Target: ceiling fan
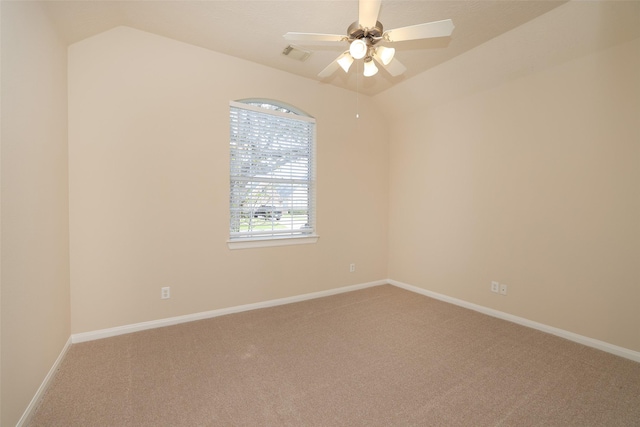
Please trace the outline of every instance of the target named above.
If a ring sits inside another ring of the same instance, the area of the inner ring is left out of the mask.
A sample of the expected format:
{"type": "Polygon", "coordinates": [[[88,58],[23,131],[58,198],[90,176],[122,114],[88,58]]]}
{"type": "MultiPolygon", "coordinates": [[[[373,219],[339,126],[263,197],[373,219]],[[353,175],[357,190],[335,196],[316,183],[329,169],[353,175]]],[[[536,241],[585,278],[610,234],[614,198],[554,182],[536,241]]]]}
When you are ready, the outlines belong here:
{"type": "Polygon", "coordinates": [[[453,22],[448,19],[409,26],[383,31],[383,25],[377,20],[382,0],[359,0],[359,19],[347,28],[347,35],[289,32],[284,35],[285,39],[296,42],[347,42],[350,47],[317,75],[322,78],[328,77],[340,67],[347,73],[355,59],[364,59],[364,76],[374,76],[378,71],[376,62],[384,68],[393,76],[398,76],[406,71],[406,67],[395,58],[395,48],[383,46],[381,44],[412,40],[450,36],[454,28],[453,22]]]}

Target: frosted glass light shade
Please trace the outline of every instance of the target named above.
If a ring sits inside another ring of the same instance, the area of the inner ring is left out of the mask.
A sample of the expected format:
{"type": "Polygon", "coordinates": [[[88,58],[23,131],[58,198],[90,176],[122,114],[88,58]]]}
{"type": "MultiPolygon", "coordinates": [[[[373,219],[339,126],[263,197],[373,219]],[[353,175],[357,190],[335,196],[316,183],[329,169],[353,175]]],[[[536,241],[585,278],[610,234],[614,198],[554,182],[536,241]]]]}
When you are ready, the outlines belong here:
{"type": "Polygon", "coordinates": [[[366,54],[368,49],[366,44],[363,40],[359,39],[357,39],[352,42],[349,48],[349,51],[351,55],[354,59],[360,59],[364,58],[366,54]]]}
{"type": "Polygon", "coordinates": [[[354,61],[353,57],[347,52],[345,52],[337,61],[337,62],[342,68],[345,72],[347,72],[354,61]]]}
{"type": "Polygon", "coordinates": [[[363,73],[365,77],[367,77],[375,75],[378,71],[378,69],[375,64],[373,60],[368,60],[370,61],[365,61],[364,66],[364,71],[363,73]]]}
{"type": "Polygon", "coordinates": [[[388,65],[390,63],[394,56],[395,52],[395,48],[390,48],[382,46],[379,46],[376,51],[381,61],[384,65],[388,65]]]}

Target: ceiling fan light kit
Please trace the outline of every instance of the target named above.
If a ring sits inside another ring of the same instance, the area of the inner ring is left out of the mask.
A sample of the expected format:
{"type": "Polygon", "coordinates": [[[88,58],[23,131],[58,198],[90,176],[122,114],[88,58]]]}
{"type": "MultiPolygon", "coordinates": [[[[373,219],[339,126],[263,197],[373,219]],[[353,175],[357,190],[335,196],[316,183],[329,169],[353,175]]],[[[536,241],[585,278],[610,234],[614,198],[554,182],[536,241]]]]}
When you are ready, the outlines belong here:
{"type": "Polygon", "coordinates": [[[407,68],[395,58],[395,48],[384,46],[376,46],[377,43],[388,43],[412,40],[450,36],[455,28],[452,21],[448,19],[403,27],[385,31],[382,24],[377,20],[380,9],[381,0],[359,0],[359,19],[348,27],[346,36],[328,34],[306,33],[288,33],[283,36],[288,40],[334,42],[349,42],[349,50],[343,53],[317,75],[322,78],[328,77],[341,67],[347,73],[354,60],[364,59],[364,77],[374,76],[379,71],[374,62],[378,62],[393,78],[405,72],[407,68]]]}
{"type": "Polygon", "coordinates": [[[361,39],[357,39],[352,41],[349,48],[349,52],[354,59],[360,59],[364,58],[368,51],[368,47],[366,43],[361,39]]]}
{"type": "Polygon", "coordinates": [[[364,66],[364,70],[363,74],[365,77],[369,77],[374,75],[377,74],[378,70],[372,58],[368,56],[366,60],[365,58],[364,66]]]}
{"type": "Polygon", "coordinates": [[[346,73],[348,72],[350,67],[354,61],[353,57],[352,57],[348,51],[344,53],[337,59],[337,62],[345,72],[346,73]]]}
{"type": "Polygon", "coordinates": [[[379,56],[381,61],[385,66],[389,64],[392,60],[394,58],[395,52],[395,48],[390,48],[382,46],[381,46],[376,49],[376,52],[379,56]]]}

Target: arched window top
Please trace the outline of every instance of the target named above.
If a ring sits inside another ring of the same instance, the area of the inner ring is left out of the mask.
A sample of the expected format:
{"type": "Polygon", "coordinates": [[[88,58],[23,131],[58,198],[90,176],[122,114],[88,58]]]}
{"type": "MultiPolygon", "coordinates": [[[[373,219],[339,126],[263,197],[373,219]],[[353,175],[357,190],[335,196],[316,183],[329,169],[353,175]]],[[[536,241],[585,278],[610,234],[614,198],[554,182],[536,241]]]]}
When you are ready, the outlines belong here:
{"type": "Polygon", "coordinates": [[[248,98],[246,99],[242,99],[235,101],[237,102],[262,108],[269,110],[282,112],[286,113],[290,113],[311,118],[312,116],[300,109],[296,107],[286,103],[279,101],[270,99],[262,98],[248,98]]]}

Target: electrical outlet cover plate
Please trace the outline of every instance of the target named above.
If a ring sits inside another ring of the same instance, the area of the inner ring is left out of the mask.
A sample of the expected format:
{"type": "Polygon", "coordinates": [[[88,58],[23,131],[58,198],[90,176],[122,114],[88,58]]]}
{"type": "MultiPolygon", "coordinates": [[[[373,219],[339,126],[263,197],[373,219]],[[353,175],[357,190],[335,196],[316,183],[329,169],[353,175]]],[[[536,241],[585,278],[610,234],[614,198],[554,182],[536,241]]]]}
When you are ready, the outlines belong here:
{"type": "Polygon", "coordinates": [[[498,283],[499,282],[493,281],[491,283],[491,291],[495,293],[499,293],[500,291],[500,284],[498,283]]]}
{"type": "Polygon", "coordinates": [[[500,287],[500,294],[503,295],[507,295],[507,285],[505,284],[501,284],[500,287]]]}

